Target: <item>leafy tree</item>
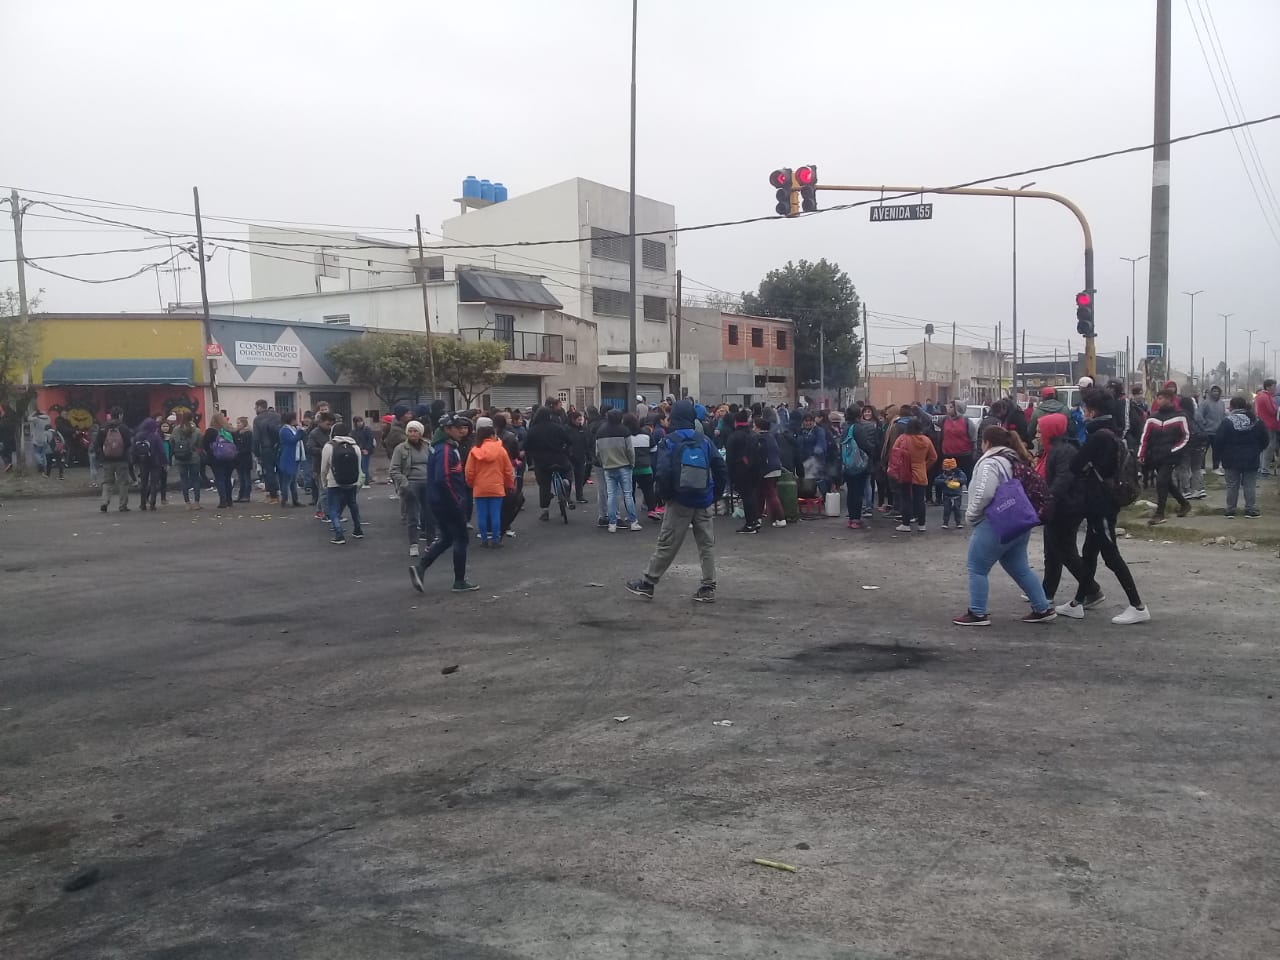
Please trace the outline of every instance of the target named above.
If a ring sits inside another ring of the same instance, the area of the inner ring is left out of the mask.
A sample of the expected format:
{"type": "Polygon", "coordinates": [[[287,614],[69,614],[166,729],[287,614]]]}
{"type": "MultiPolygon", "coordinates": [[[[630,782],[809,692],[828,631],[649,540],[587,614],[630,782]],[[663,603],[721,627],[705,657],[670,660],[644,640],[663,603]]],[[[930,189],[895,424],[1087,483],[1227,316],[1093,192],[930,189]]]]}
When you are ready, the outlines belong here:
{"type": "Polygon", "coordinates": [[[824,379],[830,390],[857,384],[861,344],[854,330],[858,326],[860,304],[855,288],[847,273],[824,258],[815,263],[804,260],[770,271],[761,282],[757,293],[743,293],[743,311],[753,315],[792,319],[795,325],[794,338],[799,386],[814,386],[824,379]],[[825,379],[820,374],[820,351],[825,365],[825,379]]]}
{"type": "MultiPolygon", "coordinates": [[[[0,292],[0,406],[5,416],[14,420],[13,433],[14,438],[21,436],[21,423],[36,395],[35,387],[23,384],[24,374],[38,357],[38,321],[22,324],[19,318],[20,304],[17,291],[7,288],[0,292]]],[[[40,305],[41,290],[29,298],[28,305],[29,312],[34,313],[40,305]]],[[[20,455],[25,448],[22,444],[18,444],[20,455]]]]}
{"type": "Polygon", "coordinates": [[[387,408],[406,398],[416,398],[426,392],[429,381],[430,362],[428,342],[426,335],[391,333],[368,333],[363,336],[350,338],[328,349],[328,356],[338,370],[357,382],[368,385],[387,408]]]}
{"type": "Polygon", "coordinates": [[[437,375],[440,381],[456,389],[461,396],[465,407],[470,408],[474,399],[505,378],[500,368],[507,355],[508,345],[505,341],[486,340],[471,342],[441,338],[435,342],[435,358],[437,375]]]}

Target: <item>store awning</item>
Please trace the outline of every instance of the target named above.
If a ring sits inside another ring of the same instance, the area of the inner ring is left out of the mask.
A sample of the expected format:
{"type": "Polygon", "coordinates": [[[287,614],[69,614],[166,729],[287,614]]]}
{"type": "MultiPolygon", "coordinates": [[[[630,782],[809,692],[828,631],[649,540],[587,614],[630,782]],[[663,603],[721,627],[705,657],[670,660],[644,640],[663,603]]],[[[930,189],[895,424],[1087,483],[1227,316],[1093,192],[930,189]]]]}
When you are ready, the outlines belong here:
{"type": "Polygon", "coordinates": [[[194,365],[192,359],[178,358],[174,359],[55,359],[44,368],[41,381],[45,386],[66,385],[100,386],[161,384],[194,387],[194,365]]]}

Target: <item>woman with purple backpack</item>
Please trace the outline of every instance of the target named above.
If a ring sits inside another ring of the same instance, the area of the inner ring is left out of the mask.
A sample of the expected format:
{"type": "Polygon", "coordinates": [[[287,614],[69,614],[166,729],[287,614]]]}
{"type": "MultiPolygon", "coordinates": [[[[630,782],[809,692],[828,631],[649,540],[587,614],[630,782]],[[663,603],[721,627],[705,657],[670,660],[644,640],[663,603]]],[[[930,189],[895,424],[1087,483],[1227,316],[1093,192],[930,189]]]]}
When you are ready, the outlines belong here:
{"type": "Polygon", "coordinates": [[[1016,498],[1017,491],[1003,485],[1015,478],[1015,473],[1036,475],[1030,469],[1031,459],[1020,437],[1002,426],[989,426],[982,433],[982,455],[975,465],[970,483],[966,519],[972,530],[968,551],[969,604],[966,611],[952,622],[962,626],[985,626],[991,623],[987,605],[989,590],[988,575],[997,561],[1029,598],[1033,610],[1021,619],[1027,623],[1046,623],[1056,619],[1056,611],[1046,598],[1040,579],[1030,568],[1027,550],[1031,530],[1038,521],[1025,494],[1020,498],[1031,514],[1018,525],[1031,524],[1018,532],[1004,528],[1003,520],[990,519],[987,512],[1004,513],[1011,495],[1016,498]]]}

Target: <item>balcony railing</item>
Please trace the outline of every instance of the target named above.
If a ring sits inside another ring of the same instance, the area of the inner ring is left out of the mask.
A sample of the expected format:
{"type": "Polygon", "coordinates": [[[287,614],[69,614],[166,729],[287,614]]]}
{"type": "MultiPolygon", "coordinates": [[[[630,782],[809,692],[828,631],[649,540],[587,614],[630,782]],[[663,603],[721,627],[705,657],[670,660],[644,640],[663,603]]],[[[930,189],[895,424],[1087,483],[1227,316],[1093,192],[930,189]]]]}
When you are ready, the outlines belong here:
{"type": "Polygon", "coordinates": [[[464,328],[459,331],[462,341],[474,342],[486,340],[506,343],[506,359],[530,361],[564,363],[563,337],[559,335],[515,330],[504,330],[487,327],[485,328],[464,328]]]}

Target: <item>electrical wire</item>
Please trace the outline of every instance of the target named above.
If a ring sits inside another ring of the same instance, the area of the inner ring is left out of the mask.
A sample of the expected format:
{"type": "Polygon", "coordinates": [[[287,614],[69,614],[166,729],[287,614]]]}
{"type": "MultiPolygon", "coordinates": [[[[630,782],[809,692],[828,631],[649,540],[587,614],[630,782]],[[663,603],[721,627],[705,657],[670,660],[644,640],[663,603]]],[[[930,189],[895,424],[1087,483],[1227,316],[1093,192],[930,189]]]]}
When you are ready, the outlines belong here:
{"type": "MultiPolygon", "coordinates": [[[[25,257],[24,260],[38,259],[42,260],[75,258],[115,254],[145,252],[168,247],[169,243],[157,244],[142,247],[124,248],[60,254],[48,254],[36,257],[25,257]]],[[[0,258],[0,263],[17,262],[16,258],[0,258]]]]}
{"type": "Polygon", "coordinates": [[[78,277],[60,272],[43,266],[35,259],[26,259],[26,265],[36,270],[65,279],[90,284],[103,284],[123,281],[135,278],[150,270],[167,265],[182,255],[182,251],[170,257],[155,263],[148,264],[127,275],[117,277],[98,279],[78,277]]]}

